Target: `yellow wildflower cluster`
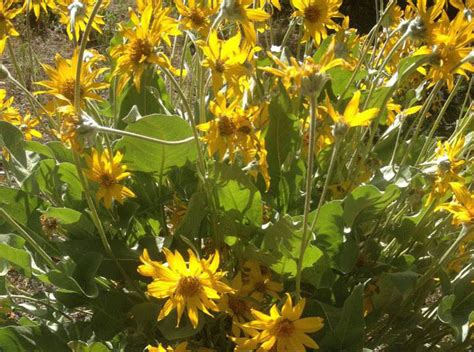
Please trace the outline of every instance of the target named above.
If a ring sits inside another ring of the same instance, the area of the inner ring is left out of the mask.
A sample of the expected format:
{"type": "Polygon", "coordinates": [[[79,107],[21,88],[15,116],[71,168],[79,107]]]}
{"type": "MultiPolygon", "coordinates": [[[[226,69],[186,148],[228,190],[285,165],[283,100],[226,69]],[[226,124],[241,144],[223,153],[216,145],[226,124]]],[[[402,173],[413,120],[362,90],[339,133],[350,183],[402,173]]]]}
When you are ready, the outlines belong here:
{"type": "MultiPolygon", "coordinates": [[[[199,311],[211,316],[209,310],[227,313],[232,319],[232,340],[237,344],[236,351],[272,351],[275,345],[278,350],[287,352],[305,350],[305,346],[318,349],[317,343],[305,334],[319,331],[323,326],[323,319],[318,317],[310,318],[302,318],[306,300],[302,299],[294,307],[289,293],[280,312],[276,305],[272,305],[269,316],[253,308],[266,302],[267,295],[276,300],[280,298],[278,294],[283,288],[282,284],[272,281],[270,271],[253,259],[243,264],[243,271],[238,273],[229,286],[223,282],[226,273],[219,270],[220,256],[217,251],[207,259],[199,259],[192,250],[188,250],[189,261],[187,265],[179,251],[172,252],[164,247],[163,251],[166,258],[166,264],[151,260],[146,248],[140,258],[143,264],[138,267],[138,271],[141,275],[153,278],[146,291],[150,296],[160,299],[167,299],[158,316],[158,320],[164,319],[172,310],[177,309],[177,327],[179,327],[182,315],[186,309],[188,317],[195,329],[199,324],[199,311]]],[[[148,351],[186,351],[187,343],[181,343],[174,350],[169,346],[166,350],[161,344],[157,347],[148,346],[148,351]]]]}

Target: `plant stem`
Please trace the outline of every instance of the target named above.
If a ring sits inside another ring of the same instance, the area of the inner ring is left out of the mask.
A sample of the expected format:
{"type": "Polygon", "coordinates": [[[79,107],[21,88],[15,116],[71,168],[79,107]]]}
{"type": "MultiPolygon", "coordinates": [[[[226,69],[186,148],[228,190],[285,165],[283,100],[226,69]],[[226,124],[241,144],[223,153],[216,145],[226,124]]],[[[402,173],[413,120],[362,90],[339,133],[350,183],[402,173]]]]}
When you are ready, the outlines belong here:
{"type": "Polygon", "coordinates": [[[362,67],[363,59],[366,55],[369,49],[372,42],[375,38],[381,25],[382,20],[388,12],[396,3],[394,0],[391,0],[387,6],[379,21],[378,21],[376,25],[369,34],[367,41],[364,45],[364,47],[361,54],[356,67],[344,89],[340,96],[341,100],[345,95],[354,81],[361,67],[362,67]]]}
{"type": "Polygon", "coordinates": [[[415,165],[418,165],[426,152],[428,148],[431,143],[431,140],[441,121],[445,114],[448,107],[450,106],[451,102],[455,96],[462,80],[462,76],[459,77],[452,91],[447,99],[444,104],[428,135],[420,153],[416,161],[415,165]]]}
{"type": "Polygon", "coordinates": [[[11,299],[19,299],[28,301],[43,305],[51,309],[72,321],[74,321],[74,318],[73,318],[59,309],[58,309],[48,302],[42,301],[38,299],[24,295],[15,295],[9,294],[2,297],[7,297],[11,299]]]}
{"type": "Polygon", "coordinates": [[[3,208],[0,208],[0,215],[16,229],[34,249],[43,259],[51,268],[55,268],[56,266],[52,259],[49,256],[34,239],[34,238],[29,235],[22,227],[22,226],[15,221],[3,208]]]}
{"type": "Polygon", "coordinates": [[[418,122],[412,137],[410,140],[408,147],[401,162],[397,175],[405,164],[416,141],[421,130],[421,126],[422,126],[428,111],[431,108],[434,98],[441,88],[443,81],[438,81],[433,89],[419,114],[418,122]]]}
{"type": "Polygon", "coordinates": [[[127,131],[121,130],[116,129],[103,126],[98,126],[94,128],[97,132],[101,132],[107,134],[112,134],[129,137],[135,138],[164,145],[179,145],[191,142],[195,137],[189,137],[183,140],[169,141],[143,135],[127,131]]]}
{"type": "Polygon", "coordinates": [[[311,206],[314,160],[314,152],[317,116],[317,99],[315,95],[311,95],[310,100],[311,117],[310,122],[310,127],[309,142],[308,155],[306,179],[304,211],[303,222],[303,231],[301,241],[300,254],[297,265],[296,288],[296,293],[299,298],[301,298],[301,288],[302,266],[304,255],[307,245],[308,230],[309,220],[309,215],[311,206]]]}
{"type": "Polygon", "coordinates": [[[81,110],[81,98],[80,94],[81,86],[81,76],[83,59],[84,53],[86,49],[87,44],[89,35],[92,29],[93,21],[99,10],[103,0],[97,0],[94,5],[93,9],[91,13],[82,37],[79,49],[77,63],[74,92],[74,107],[77,114],[79,115],[81,110]]]}
{"type": "Polygon", "coordinates": [[[217,235],[217,221],[216,217],[217,211],[217,202],[213,195],[212,188],[208,181],[208,173],[206,167],[204,156],[200,143],[195,119],[187,98],[186,97],[181,88],[169,70],[162,68],[162,70],[176,90],[182,101],[192,128],[193,136],[194,139],[198,157],[198,174],[202,181],[211,209],[211,221],[214,234],[214,239],[218,245],[221,241],[217,235]]]}
{"type": "MultiPolygon", "coordinates": [[[[343,140],[343,137],[338,137],[335,144],[333,149],[327,174],[317,209],[310,228],[310,233],[314,232],[316,224],[320,214],[320,211],[324,202],[332,175],[334,169],[336,157],[338,153],[340,145],[340,141],[343,140]]],[[[309,238],[308,241],[309,243],[309,238]]]]}

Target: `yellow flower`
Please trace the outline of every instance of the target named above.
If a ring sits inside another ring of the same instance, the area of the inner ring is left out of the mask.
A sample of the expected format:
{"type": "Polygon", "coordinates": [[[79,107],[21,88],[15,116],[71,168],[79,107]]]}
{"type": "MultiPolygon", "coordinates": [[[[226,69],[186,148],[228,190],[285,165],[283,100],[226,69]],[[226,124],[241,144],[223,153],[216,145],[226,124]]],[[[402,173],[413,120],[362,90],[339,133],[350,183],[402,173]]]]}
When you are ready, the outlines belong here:
{"type": "MultiPolygon", "coordinates": [[[[326,121],[326,119],[322,118],[326,110],[324,107],[319,106],[317,115],[318,119],[316,125],[316,139],[313,152],[317,154],[323,149],[328,146],[334,143],[334,138],[331,127],[326,121]]],[[[310,118],[308,117],[305,119],[300,119],[300,123],[303,137],[302,154],[305,158],[307,155],[309,146],[310,118]]]]}
{"type": "Polygon", "coordinates": [[[94,149],[92,151],[92,156],[87,156],[86,158],[89,168],[87,175],[89,179],[99,184],[99,189],[97,192],[97,199],[103,201],[106,208],[110,208],[114,199],[121,204],[128,198],[135,197],[135,194],[127,187],[119,183],[121,181],[131,175],[126,171],[127,167],[121,163],[123,156],[119,151],[112,158],[107,149],[101,153],[94,149]]]}
{"type": "Polygon", "coordinates": [[[228,294],[222,297],[218,304],[220,311],[224,311],[231,316],[233,324],[232,325],[232,334],[237,337],[241,335],[240,325],[251,319],[252,317],[249,310],[253,307],[251,300],[245,297],[245,295],[242,290],[243,285],[241,273],[238,273],[232,281],[230,285],[236,292],[228,294]]]}
{"type": "Polygon", "coordinates": [[[5,122],[10,122],[15,119],[18,119],[19,113],[12,105],[15,97],[11,97],[7,99],[6,98],[7,93],[5,89],[0,89],[0,120],[7,121],[5,122]]]}
{"type": "Polygon", "coordinates": [[[471,257],[467,251],[466,248],[466,243],[461,243],[458,248],[458,252],[454,258],[449,262],[447,267],[449,271],[457,273],[459,273],[468,262],[470,261],[471,257]]]}
{"type": "Polygon", "coordinates": [[[327,111],[329,115],[337,125],[342,126],[349,127],[364,126],[368,126],[373,118],[375,118],[380,109],[376,108],[372,108],[361,112],[359,110],[359,104],[361,95],[361,91],[356,91],[351,99],[347,105],[342,115],[334,109],[328,97],[326,97],[326,105],[327,111]]]}
{"type": "Polygon", "coordinates": [[[149,352],[189,352],[191,351],[187,349],[187,342],[182,342],[174,348],[170,346],[166,347],[167,348],[163,347],[161,343],[156,347],[149,345],[146,347],[146,351],[149,352]]]}
{"type": "Polygon", "coordinates": [[[213,30],[209,36],[209,42],[197,41],[203,51],[205,58],[202,62],[202,66],[210,69],[211,73],[213,91],[216,96],[226,82],[234,93],[243,91],[240,86],[242,81],[241,79],[250,73],[248,68],[244,65],[249,55],[249,51],[243,51],[240,46],[241,42],[241,36],[240,32],[227,40],[222,40],[218,39],[217,32],[213,30]]]}
{"type": "Polygon", "coordinates": [[[81,121],[79,117],[76,113],[72,105],[68,105],[66,106],[57,108],[56,112],[60,120],[59,130],[53,130],[53,132],[58,139],[67,147],[81,154],[83,150],[77,130],[81,123],[81,121]]]}
{"type": "Polygon", "coordinates": [[[339,9],[342,4],[342,0],[291,0],[292,4],[298,10],[293,13],[293,17],[299,17],[303,18],[304,30],[304,35],[302,39],[303,41],[307,41],[311,37],[315,40],[316,44],[320,44],[321,40],[327,37],[327,29],[337,29],[338,25],[333,20],[333,18],[343,18],[343,15],[339,11],[339,9]]]}
{"type": "MultiPolygon", "coordinates": [[[[84,31],[89,20],[94,6],[96,2],[95,0],[57,0],[58,10],[60,18],[59,22],[65,25],[69,39],[79,41],[80,33],[84,31]]],[[[105,24],[103,16],[97,15],[93,18],[92,28],[102,34],[101,26],[105,24]]],[[[104,0],[101,5],[102,10],[108,7],[109,3],[109,0],[104,0]]]]}
{"type": "Polygon", "coordinates": [[[440,81],[445,81],[449,91],[452,91],[454,84],[454,75],[459,74],[469,78],[469,72],[474,72],[474,65],[468,61],[463,61],[472,51],[472,42],[474,38],[473,29],[474,31],[474,21],[467,21],[462,13],[459,13],[453,21],[446,20],[442,25],[441,23],[434,32],[433,47],[422,47],[417,52],[423,54],[435,53],[436,59],[431,63],[427,73],[427,77],[431,82],[431,86],[440,81]]]}
{"type": "Polygon", "coordinates": [[[201,1],[189,0],[187,6],[183,2],[182,0],[175,0],[174,2],[179,13],[182,17],[180,23],[184,29],[197,31],[202,37],[207,37],[209,30],[211,22],[211,18],[218,10],[216,2],[211,0],[209,5],[209,0],[201,1]]]}
{"type": "Polygon", "coordinates": [[[152,8],[154,12],[156,11],[158,12],[162,10],[163,1],[161,0],[137,0],[135,1],[136,3],[138,12],[143,13],[147,7],[151,5],[152,8]]]}
{"type": "Polygon", "coordinates": [[[238,154],[245,166],[244,169],[252,176],[256,178],[260,172],[264,179],[267,189],[270,187],[270,177],[268,172],[267,153],[265,146],[265,141],[260,131],[256,127],[263,128],[260,118],[266,106],[260,107],[252,106],[245,108],[239,106],[239,100],[233,100],[229,105],[223,93],[218,93],[215,99],[217,102],[210,102],[209,108],[215,119],[197,126],[199,130],[207,133],[202,139],[207,143],[209,155],[212,156],[216,154],[221,161],[227,156],[232,164],[238,154]]]}
{"type": "MultiPolygon", "coordinates": [[[[78,61],[78,51],[75,50],[71,59],[65,59],[60,54],[56,54],[55,60],[56,68],[46,64],[42,65],[49,80],[45,80],[35,83],[39,85],[48,89],[47,90],[35,92],[35,94],[48,94],[54,96],[57,104],[62,106],[74,103],[74,95],[76,79],[76,73],[78,61]]],[[[96,52],[91,52],[91,57],[84,61],[81,72],[80,91],[80,96],[81,104],[85,104],[85,99],[101,101],[103,99],[94,91],[105,89],[110,85],[104,82],[97,82],[99,76],[107,70],[107,68],[96,68],[94,64],[105,59],[96,52]]]]}
{"type": "MultiPolygon", "coordinates": [[[[329,47],[326,53],[320,61],[317,64],[312,57],[306,57],[301,64],[293,57],[290,58],[290,64],[284,62],[275,56],[271,52],[267,52],[267,55],[277,64],[278,68],[268,67],[262,67],[261,70],[268,72],[280,78],[283,85],[290,95],[300,94],[305,82],[317,81],[319,77],[330,69],[345,64],[344,60],[334,57],[335,42],[332,42],[329,47]]],[[[311,84],[313,89],[323,87],[315,87],[315,84],[311,84]]],[[[324,84],[323,80],[320,85],[324,84]]]]}
{"type": "Polygon", "coordinates": [[[32,115],[28,113],[22,116],[18,113],[17,117],[11,120],[10,123],[18,127],[22,132],[24,137],[27,141],[31,141],[34,137],[40,139],[42,138],[42,133],[34,128],[38,126],[40,122],[39,118],[30,116],[32,115]]]}
{"type": "Polygon", "coordinates": [[[342,23],[333,37],[332,42],[328,51],[331,55],[331,49],[334,53],[335,58],[343,59],[344,61],[343,65],[350,70],[354,70],[355,66],[356,66],[359,58],[355,56],[356,48],[360,43],[360,39],[356,29],[350,27],[349,23],[350,19],[349,16],[344,16],[342,23]]]}
{"type": "Polygon", "coordinates": [[[426,205],[435,199],[443,195],[448,191],[450,182],[458,182],[464,179],[458,175],[460,167],[466,162],[459,157],[463,150],[465,139],[462,137],[455,140],[451,143],[438,141],[435,155],[436,159],[434,160],[436,167],[435,180],[431,191],[427,199],[426,205]]]}
{"type": "Polygon", "coordinates": [[[186,214],[188,208],[188,204],[179,198],[176,193],[173,195],[173,199],[169,203],[164,206],[165,212],[168,218],[167,226],[171,234],[174,234],[178,228],[186,214]]]}
{"type": "Polygon", "coordinates": [[[408,0],[408,5],[406,9],[406,17],[409,18],[416,17],[411,21],[415,21],[410,26],[411,34],[413,38],[421,40],[432,45],[434,32],[438,25],[437,21],[442,14],[445,14],[443,8],[445,4],[445,0],[440,0],[434,1],[434,6],[427,7],[427,0],[417,0],[416,5],[414,4],[413,0],[408,0]]]}
{"type": "Polygon", "coordinates": [[[461,11],[466,18],[467,20],[472,21],[474,13],[474,0],[465,0],[464,2],[461,0],[449,0],[449,3],[454,7],[461,11]]]}
{"type": "Polygon", "coordinates": [[[437,207],[436,210],[445,210],[453,214],[453,218],[452,223],[455,225],[459,225],[464,224],[466,225],[474,223],[474,193],[470,192],[468,188],[464,185],[460,183],[456,182],[451,182],[450,186],[456,198],[455,201],[448,203],[443,204],[437,207]]]}
{"type": "Polygon", "coordinates": [[[391,7],[389,11],[386,15],[382,22],[384,26],[392,29],[396,29],[398,27],[402,20],[404,12],[401,8],[400,6],[396,5],[391,7]]]}
{"type": "Polygon", "coordinates": [[[264,22],[271,16],[261,8],[252,8],[253,0],[223,0],[221,8],[222,13],[225,18],[240,25],[241,28],[244,35],[245,40],[254,45],[256,44],[256,31],[253,22],[264,22]]]}
{"type": "Polygon", "coordinates": [[[56,10],[56,5],[54,1],[55,0],[26,0],[24,5],[26,6],[29,5],[27,11],[33,11],[34,15],[38,20],[42,9],[47,15],[48,13],[48,8],[52,10],[56,10]]]}
{"type": "Polygon", "coordinates": [[[318,344],[307,334],[321,330],[323,327],[323,319],[319,317],[313,317],[301,318],[305,305],[305,299],[301,299],[294,307],[291,298],[287,293],[287,299],[280,312],[276,305],[273,305],[269,315],[253,310],[251,312],[255,320],[241,326],[254,336],[251,338],[231,338],[237,344],[236,351],[240,351],[257,350],[262,352],[267,351],[292,352],[298,351],[301,352],[306,351],[306,347],[313,349],[319,349],[318,344]]]}
{"type": "Polygon", "coordinates": [[[179,326],[180,321],[185,308],[186,308],[188,317],[195,329],[198,324],[198,310],[212,316],[208,309],[215,311],[220,311],[214,300],[219,300],[223,294],[233,292],[233,289],[220,281],[226,273],[218,270],[220,258],[217,251],[207,259],[198,259],[193,251],[188,250],[189,258],[189,262],[187,265],[179,252],[175,251],[174,254],[169,250],[164,247],[163,251],[166,257],[167,265],[151,260],[146,249],[140,259],[143,264],[138,267],[138,271],[141,275],[153,278],[153,282],[148,285],[147,291],[149,295],[159,299],[168,298],[158,316],[158,320],[165,318],[173,309],[177,309],[177,326],[179,326]]]}
{"type": "Polygon", "coordinates": [[[275,299],[279,299],[280,297],[278,293],[283,290],[283,285],[278,282],[272,281],[271,271],[266,267],[254,260],[248,260],[243,264],[244,272],[244,285],[242,288],[242,295],[248,295],[252,298],[258,301],[263,301],[266,295],[268,295],[275,299]]]}
{"type": "Polygon", "coordinates": [[[392,102],[392,99],[387,105],[387,124],[390,125],[394,122],[397,116],[401,116],[404,117],[412,115],[416,113],[421,110],[422,106],[423,105],[416,105],[409,108],[405,109],[402,110],[402,106],[398,104],[392,102]]]}
{"type": "Polygon", "coordinates": [[[131,21],[134,27],[133,29],[124,24],[120,24],[120,31],[124,39],[124,43],[116,46],[111,51],[112,58],[116,59],[116,66],[113,72],[113,76],[119,76],[118,90],[122,91],[126,84],[133,78],[133,83],[139,92],[141,88],[141,79],[146,68],[151,64],[155,64],[170,70],[176,74],[180,74],[172,66],[167,56],[163,53],[158,53],[157,48],[162,41],[169,45],[171,44],[169,37],[171,35],[178,35],[181,33],[177,27],[177,22],[168,15],[170,8],[153,13],[152,5],[148,5],[145,9],[140,19],[134,11],[130,9],[129,13],[131,21]]]}
{"type": "Polygon", "coordinates": [[[262,7],[266,6],[264,5],[266,4],[270,4],[275,7],[280,11],[281,11],[281,7],[280,0],[258,0],[257,2],[257,6],[262,7]]]}
{"type": "Polygon", "coordinates": [[[215,119],[203,124],[197,125],[198,129],[207,133],[202,139],[207,142],[209,154],[211,156],[217,153],[220,160],[223,160],[228,151],[231,162],[233,161],[237,150],[247,151],[254,147],[255,138],[254,127],[252,122],[259,114],[259,107],[251,107],[245,110],[238,106],[238,100],[234,100],[229,104],[223,94],[219,93],[216,97],[216,102],[211,101],[209,107],[210,111],[215,117],[215,119]]]}
{"type": "Polygon", "coordinates": [[[14,0],[0,0],[0,55],[4,51],[7,40],[9,36],[19,36],[19,34],[14,27],[13,20],[18,14],[22,12],[22,7],[15,7],[16,1],[14,0]]]}

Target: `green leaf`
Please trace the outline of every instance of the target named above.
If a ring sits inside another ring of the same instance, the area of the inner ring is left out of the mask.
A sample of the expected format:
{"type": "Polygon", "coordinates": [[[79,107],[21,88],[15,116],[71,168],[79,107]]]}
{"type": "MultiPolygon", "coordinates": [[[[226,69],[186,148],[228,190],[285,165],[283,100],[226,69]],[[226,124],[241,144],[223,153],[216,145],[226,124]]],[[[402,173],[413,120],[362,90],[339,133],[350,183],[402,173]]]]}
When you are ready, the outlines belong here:
{"type": "Polygon", "coordinates": [[[87,343],[82,341],[71,341],[68,343],[68,347],[73,351],[71,352],[108,352],[111,350],[103,344],[99,342],[94,342],[90,344],[87,343]]]}
{"type": "MultiPolygon", "coordinates": [[[[297,273],[297,265],[298,261],[301,256],[302,224],[302,217],[293,217],[285,216],[264,231],[265,236],[262,245],[262,249],[273,257],[273,262],[269,264],[273,270],[281,275],[285,275],[291,278],[295,277],[297,273]]],[[[332,278],[325,275],[330,269],[330,259],[321,249],[309,243],[305,251],[302,266],[303,273],[302,277],[305,282],[310,284],[317,288],[324,287],[328,287],[328,283],[332,278]],[[326,277],[329,281],[323,279],[326,277]]]]}
{"type": "Polygon", "coordinates": [[[117,334],[123,330],[127,321],[127,313],[130,309],[131,302],[125,293],[117,290],[115,291],[102,292],[96,299],[90,301],[90,305],[92,308],[94,313],[90,323],[90,327],[94,332],[98,340],[108,340],[113,338],[117,334]]]}
{"type": "Polygon", "coordinates": [[[388,273],[383,273],[380,277],[376,284],[379,289],[378,293],[372,297],[374,307],[385,312],[401,315],[399,303],[406,299],[413,292],[419,275],[411,271],[402,271],[404,272],[388,273]]]}
{"type": "Polygon", "coordinates": [[[31,193],[39,191],[46,194],[51,198],[56,200],[59,204],[63,203],[63,195],[65,195],[67,201],[74,202],[71,205],[79,206],[82,196],[82,188],[75,165],[67,162],[59,163],[52,159],[47,159],[39,162],[34,172],[22,185],[22,189],[31,193]]]}
{"type": "MultiPolygon", "coordinates": [[[[153,88],[164,95],[166,95],[166,87],[157,79],[157,75],[153,72],[148,71],[142,76],[140,92],[138,91],[133,84],[129,85],[121,96],[119,119],[121,119],[130,113],[134,105],[142,116],[158,113],[166,113],[149,88],[153,88]]],[[[119,128],[123,127],[121,121],[117,121],[119,128]]]]}
{"type": "Polygon", "coordinates": [[[359,283],[353,290],[351,294],[344,303],[340,319],[338,322],[336,327],[333,332],[329,333],[323,341],[323,345],[335,350],[354,351],[359,351],[362,349],[364,341],[364,333],[365,325],[363,311],[363,300],[364,286],[359,283]]]}
{"type": "Polygon", "coordinates": [[[95,279],[98,270],[103,260],[103,256],[94,252],[90,252],[85,254],[78,263],[74,271],[73,276],[82,289],[84,294],[88,297],[98,297],[98,288],[95,279]]]}
{"type": "Polygon", "coordinates": [[[39,217],[40,215],[36,209],[43,205],[42,201],[38,198],[30,194],[16,189],[0,186],[0,208],[2,208],[16,221],[20,224],[37,230],[41,229],[39,222],[39,217]]]}
{"type": "Polygon", "coordinates": [[[346,197],[343,204],[344,210],[344,221],[347,226],[352,227],[356,219],[363,216],[364,220],[372,219],[380,215],[382,211],[399,197],[400,191],[398,187],[394,185],[389,185],[384,192],[380,191],[374,185],[364,185],[358,187],[346,197]]]}
{"type": "Polygon", "coordinates": [[[50,271],[38,277],[44,281],[52,284],[64,290],[77,293],[80,293],[89,298],[93,298],[97,297],[99,292],[95,281],[95,277],[103,259],[102,255],[94,252],[90,252],[84,254],[78,262],[77,264],[65,263],[63,272],[56,269],[50,271]],[[73,270],[65,267],[65,265],[69,265],[73,267],[73,270]]]}
{"type": "Polygon", "coordinates": [[[23,270],[25,276],[30,277],[32,273],[31,262],[31,258],[30,254],[23,249],[24,244],[25,240],[19,236],[11,234],[7,235],[0,235],[0,261],[5,260],[9,262],[19,268],[23,270]]]}
{"type": "MultiPolygon", "coordinates": [[[[331,86],[334,94],[338,95],[342,94],[350,79],[353,73],[353,71],[345,68],[341,66],[328,70],[328,72],[331,78],[331,86]]],[[[359,81],[367,76],[367,71],[363,69],[357,72],[354,82],[358,82],[359,81]]],[[[356,89],[354,85],[350,87],[344,97],[350,96],[354,93],[356,89]]]]}
{"type": "Polygon", "coordinates": [[[207,212],[207,206],[206,195],[202,192],[195,192],[191,197],[189,201],[185,216],[184,217],[176,230],[175,235],[181,235],[185,236],[189,238],[197,238],[200,233],[201,223],[206,216],[207,212]]]}
{"type": "Polygon", "coordinates": [[[59,162],[69,162],[73,163],[73,159],[72,152],[71,150],[66,148],[61,142],[57,141],[54,141],[46,143],[46,146],[52,151],[54,155],[54,159],[55,159],[59,162]]]}
{"type": "Polygon", "coordinates": [[[2,352],[22,352],[29,351],[33,350],[34,346],[34,342],[31,338],[31,333],[29,327],[12,326],[0,327],[0,347],[2,352]]]}
{"type": "Polygon", "coordinates": [[[54,158],[55,156],[51,149],[48,146],[36,141],[25,141],[25,150],[33,152],[38,154],[47,158],[54,158]]]}
{"type": "Polygon", "coordinates": [[[49,351],[68,351],[67,345],[65,343],[57,334],[53,334],[45,325],[36,325],[27,319],[29,326],[8,326],[0,328],[0,351],[4,352],[49,351]]]}
{"type": "Polygon", "coordinates": [[[202,313],[199,312],[198,326],[195,328],[193,327],[186,314],[184,314],[180,322],[179,328],[177,328],[177,321],[176,310],[173,310],[167,317],[160,321],[157,325],[159,330],[167,340],[179,340],[188,338],[200,332],[204,326],[205,319],[202,313]]]}
{"type": "Polygon", "coordinates": [[[315,227],[316,240],[313,243],[320,248],[332,258],[338,253],[343,242],[344,225],[343,216],[344,212],[342,206],[342,201],[337,200],[326,203],[320,208],[320,213],[316,222],[315,227]]]}
{"type": "Polygon", "coordinates": [[[271,179],[271,187],[269,191],[278,196],[279,190],[279,186],[280,180],[283,176],[282,166],[287,160],[290,153],[295,152],[299,141],[298,122],[298,118],[290,110],[289,103],[284,95],[280,95],[272,100],[269,107],[269,124],[265,138],[266,148],[268,152],[267,156],[267,160],[269,167],[269,172],[271,179]]]}
{"type": "Polygon", "coordinates": [[[224,164],[216,164],[211,177],[214,181],[214,185],[220,208],[233,219],[243,220],[245,219],[255,226],[261,226],[263,213],[261,194],[247,175],[237,167],[224,164]]]}
{"type": "Polygon", "coordinates": [[[9,123],[0,120],[0,147],[5,146],[13,157],[22,165],[26,168],[27,162],[25,150],[25,145],[23,140],[23,136],[21,132],[18,128],[14,126],[9,123]]]}
{"type": "Polygon", "coordinates": [[[471,270],[453,283],[453,294],[443,297],[438,307],[438,317],[442,322],[450,325],[455,332],[455,336],[458,342],[464,342],[468,336],[470,317],[474,311],[474,292],[472,289],[472,282],[474,278],[474,270],[471,270]]]}
{"type": "MultiPolygon", "coordinates": [[[[133,171],[152,172],[160,175],[168,172],[174,167],[182,167],[188,162],[193,162],[196,158],[196,149],[193,141],[184,144],[176,145],[164,145],[135,138],[129,137],[123,137],[117,144],[115,149],[123,151],[124,155],[123,163],[127,164],[128,168],[133,171]]],[[[187,122],[177,116],[155,115],[146,116],[134,123],[128,125],[126,131],[160,139],[170,141],[181,140],[192,136],[192,132],[191,128],[187,122]]]]}
{"type": "Polygon", "coordinates": [[[354,238],[350,237],[345,241],[340,248],[339,252],[335,255],[336,265],[337,269],[344,273],[348,273],[352,271],[356,265],[359,254],[359,248],[354,238]]]}

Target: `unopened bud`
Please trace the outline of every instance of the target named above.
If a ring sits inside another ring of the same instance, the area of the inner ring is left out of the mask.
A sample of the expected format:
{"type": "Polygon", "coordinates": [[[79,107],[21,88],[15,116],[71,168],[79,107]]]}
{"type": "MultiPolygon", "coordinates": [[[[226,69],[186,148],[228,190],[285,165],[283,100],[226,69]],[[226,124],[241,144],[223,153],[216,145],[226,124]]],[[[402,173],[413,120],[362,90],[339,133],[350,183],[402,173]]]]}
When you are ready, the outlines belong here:
{"type": "Polygon", "coordinates": [[[88,115],[86,113],[82,112],[80,118],[80,122],[77,128],[77,133],[83,137],[87,138],[87,137],[95,135],[98,125],[94,119],[88,115]]]}
{"type": "Polygon", "coordinates": [[[303,95],[308,96],[313,96],[318,97],[325,85],[330,79],[327,74],[318,72],[318,73],[311,74],[307,76],[303,77],[301,84],[301,90],[303,95]]]}
{"type": "Polygon", "coordinates": [[[421,40],[425,39],[426,31],[426,27],[424,22],[422,18],[420,17],[416,17],[415,19],[409,22],[408,29],[409,36],[413,39],[417,40],[421,40]]]}
{"type": "Polygon", "coordinates": [[[231,21],[237,21],[242,19],[242,12],[241,8],[237,5],[235,0],[224,0],[221,5],[221,7],[220,11],[222,16],[227,19],[231,21]]]}
{"type": "Polygon", "coordinates": [[[76,21],[77,18],[85,15],[85,5],[79,1],[78,0],[74,0],[68,7],[68,9],[70,17],[70,29],[72,33],[75,33],[75,29],[76,21]]]}
{"type": "Polygon", "coordinates": [[[349,126],[344,122],[339,122],[335,124],[333,128],[333,134],[335,138],[342,138],[347,132],[349,128],[349,126]]]}

